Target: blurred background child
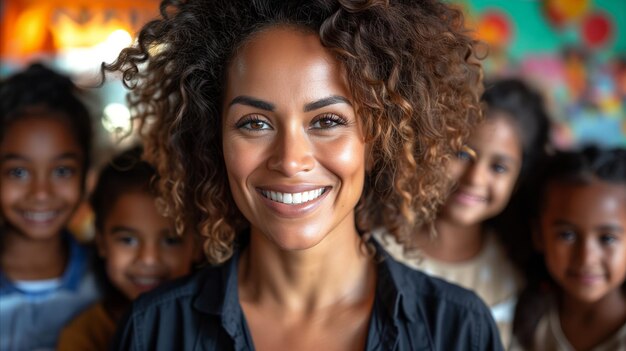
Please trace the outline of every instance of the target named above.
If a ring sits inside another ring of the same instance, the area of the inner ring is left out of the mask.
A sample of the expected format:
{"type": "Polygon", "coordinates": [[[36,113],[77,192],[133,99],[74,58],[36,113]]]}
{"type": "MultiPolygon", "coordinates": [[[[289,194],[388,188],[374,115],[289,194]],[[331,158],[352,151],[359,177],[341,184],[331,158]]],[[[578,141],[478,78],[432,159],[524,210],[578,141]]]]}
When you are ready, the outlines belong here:
{"type": "MultiPolygon", "coordinates": [[[[505,347],[509,345],[517,295],[524,282],[500,239],[510,236],[514,228],[524,227],[522,216],[507,215],[506,225],[493,219],[503,212],[515,190],[523,187],[530,181],[532,172],[544,157],[544,152],[548,139],[549,122],[543,107],[541,96],[519,80],[502,80],[488,86],[482,99],[486,104],[486,121],[473,132],[466,146],[450,164],[451,175],[457,184],[439,214],[435,224],[436,235],[432,236],[425,227],[418,235],[417,241],[420,252],[403,252],[390,240],[384,240],[386,247],[400,259],[410,265],[426,272],[475,291],[490,307],[500,330],[501,337],[505,347]]],[[[524,235],[529,237],[530,228],[524,235]]]]}
{"type": "Polygon", "coordinates": [[[186,275],[190,273],[195,255],[193,238],[189,233],[182,236],[176,235],[171,221],[159,214],[156,204],[156,197],[151,185],[156,171],[147,163],[140,160],[141,148],[135,148],[119,154],[102,172],[91,199],[92,207],[95,213],[96,235],[96,243],[100,257],[96,266],[102,286],[105,292],[103,299],[82,313],[63,330],[59,339],[58,350],[108,350],[109,344],[114,334],[117,322],[138,295],[153,288],[166,281],[186,275]]]}
{"type": "Polygon", "coordinates": [[[0,83],[0,235],[0,350],[41,350],[54,348],[61,328],[79,311],[99,297],[94,277],[90,270],[88,251],[80,245],[65,228],[85,193],[85,177],[90,164],[91,142],[91,120],[87,109],[78,98],[75,86],[69,79],[39,64],[34,64],[24,71],[8,78],[0,83]]]}
{"type": "Polygon", "coordinates": [[[580,152],[563,152],[555,155],[548,165],[543,180],[536,209],[537,218],[536,243],[544,259],[547,276],[543,284],[529,284],[526,293],[534,293],[535,299],[544,303],[531,303],[531,299],[520,299],[516,318],[515,335],[519,344],[516,348],[535,350],[626,350],[626,150],[621,149],[607,150],[588,148],[580,152]]]}

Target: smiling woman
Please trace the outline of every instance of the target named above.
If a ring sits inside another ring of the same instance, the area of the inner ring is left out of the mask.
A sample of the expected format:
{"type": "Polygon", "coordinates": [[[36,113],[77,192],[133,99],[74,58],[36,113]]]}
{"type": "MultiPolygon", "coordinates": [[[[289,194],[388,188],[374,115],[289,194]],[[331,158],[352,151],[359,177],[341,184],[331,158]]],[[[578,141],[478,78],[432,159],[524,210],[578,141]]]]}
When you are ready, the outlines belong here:
{"type": "Polygon", "coordinates": [[[189,226],[203,237],[205,253],[212,266],[192,278],[138,300],[120,336],[119,349],[231,349],[322,349],[339,350],[382,349],[500,349],[497,331],[487,309],[475,295],[398,264],[370,239],[370,230],[384,225],[401,243],[411,244],[413,228],[430,222],[447,189],[444,162],[459,148],[479,118],[480,66],[475,58],[472,40],[464,34],[460,13],[438,2],[355,1],[240,1],[164,2],[161,7],[162,17],[144,26],[137,45],[123,51],[116,62],[104,69],[122,71],[146,141],[146,158],[157,166],[162,177],[159,183],[167,214],[175,218],[180,231],[189,226]],[[172,320],[181,320],[176,326],[162,324],[172,320]]]}

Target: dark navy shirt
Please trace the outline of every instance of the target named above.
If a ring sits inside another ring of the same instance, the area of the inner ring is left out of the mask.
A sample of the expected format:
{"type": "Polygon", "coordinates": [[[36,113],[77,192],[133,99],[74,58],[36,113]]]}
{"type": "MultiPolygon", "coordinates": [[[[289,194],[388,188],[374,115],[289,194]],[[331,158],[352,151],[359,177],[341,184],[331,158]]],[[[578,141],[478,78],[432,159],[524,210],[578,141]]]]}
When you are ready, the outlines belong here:
{"type": "MultiPolygon", "coordinates": [[[[497,328],[487,307],[474,293],[412,269],[396,261],[378,246],[378,256],[376,294],[367,337],[366,350],[503,350],[497,328]]],[[[238,297],[237,263],[240,255],[236,252],[230,260],[219,266],[205,268],[193,276],[147,294],[135,301],[126,322],[118,332],[114,350],[255,350],[238,297]]]]}

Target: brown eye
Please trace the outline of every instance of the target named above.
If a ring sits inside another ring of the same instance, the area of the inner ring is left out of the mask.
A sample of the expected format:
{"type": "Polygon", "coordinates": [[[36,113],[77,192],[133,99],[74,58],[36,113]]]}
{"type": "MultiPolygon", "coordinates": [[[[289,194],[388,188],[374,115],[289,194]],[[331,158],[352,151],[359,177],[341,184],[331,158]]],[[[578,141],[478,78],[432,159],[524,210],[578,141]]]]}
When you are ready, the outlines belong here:
{"type": "Polygon", "coordinates": [[[265,123],[257,120],[258,121],[253,121],[249,122],[249,128],[255,130],[260,130],[264,129],[265,123]]]}
{"type": "Polygon", "coordinates": [[[236,124],[236,128],[255,132],[258,131],[268,130],[273,129],[268,122],[262,119],[257,116],[246,116],[236,124]]]}
{"type": "Polygon", "coordinates": [[[347,124],[345,120],[337,115],[331,114],[327,114],[319,117],[314,120],[311,124],[312,129],[330,129],[339,126],[347,124]]]}

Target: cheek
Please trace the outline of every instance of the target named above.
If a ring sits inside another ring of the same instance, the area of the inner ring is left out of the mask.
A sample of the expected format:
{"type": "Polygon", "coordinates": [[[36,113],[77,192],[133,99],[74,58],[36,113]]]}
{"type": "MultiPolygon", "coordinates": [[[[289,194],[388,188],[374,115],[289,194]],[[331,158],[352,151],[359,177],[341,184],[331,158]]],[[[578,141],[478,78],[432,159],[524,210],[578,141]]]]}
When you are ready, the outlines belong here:
{"type": "Polygon", "coordinates": [[[499,179],[495,187],[496,191],[498,195],[498,202],[499,206],[503,209],[508,203],[514,190],[515,182],[516,177],[509,176],[509,177],[499,179]]]}
{"type": "Polygon", "coordinates": [[[25,197],[25,193],[24,187],[17,184],[0,184],[0,201],[3,207],[10,205],[21,198],[25,197]]]}
{"type": "Polygon", "coordinates": [[[447,168],[450,179],[454,181],[458,181],[460,179],[467,168],[467,162],[464,162],[456,158],[454,158],[450,160],[447,168]]]}
{"type": "Polygon", "coordinates": [[[60,183],[56,188],[58,193],[60,194],[70,203],[78,204],[80,202],[82,194],[81,181],[81,177],[77,177],[69,181],[60,183]]]}
{"type": "Polygon", "coordinates": [[[125,249],[113,248],[109,247],[107,250],[106,264],[107,268],[107,272],[110,277],[119,279],[121,277],[125,274],[127,269],[131,266],[133,259],[134,253],[129,249],[125,249]]]}
{"type": "Polygon", "coordinates": [[[239,142],[235,140],[224,144],[224,159],[227,172],[231,184],[231,188],[235,193],[237,184],[242,184],[259,165],[262,161],[262,154],[263,146],[259,145],[252,146],[248,144],[239,142]]]}
{"type": "Polygon", "coordinates": [[[324,167],[339,175],[359,175],[364,174],[366,163],[366,146],[362,141],[355,137],[341,138],[332,142],[318,145],[317,148],[317,158],[324,167]]]}
{"type": "Polygon", "coordinates": [[[190,272],[192,261],[192,251],[181,248],[172,252],[167,252],[163,254],[163,262],[171,274],[171,278],[176,278],[187,274],[190,272]]]}
{"type": "Polygon", "coordinates": [[[318,147],[317,158],[321,165],[341,180],[343,187],[347,187],[350,193],[360,196],[363,188],[366,163],[366,145],[361,141],[356,138],[346,138],[318,147]]]}
{"type": "Polygon", "coordinates": [[[610,257],[610,264],[613,268],[614,272],[614,279],[623,282],[626,278],[626,243],[621,245],[619,249],[606,256],[610,257]]]}
{"type": "Polygon", "coordinates": [[[550,241],[545,243],[545,250],[544,254],[547,265],[554,271],[565,269],[569,264],[571,253],[569,248],[565,245],[560,245],[552,241],[550,241]]]}

